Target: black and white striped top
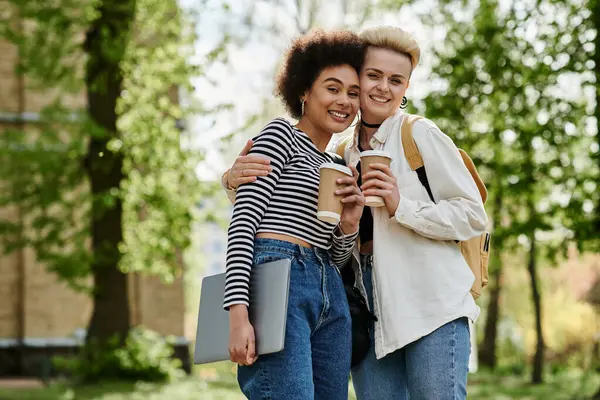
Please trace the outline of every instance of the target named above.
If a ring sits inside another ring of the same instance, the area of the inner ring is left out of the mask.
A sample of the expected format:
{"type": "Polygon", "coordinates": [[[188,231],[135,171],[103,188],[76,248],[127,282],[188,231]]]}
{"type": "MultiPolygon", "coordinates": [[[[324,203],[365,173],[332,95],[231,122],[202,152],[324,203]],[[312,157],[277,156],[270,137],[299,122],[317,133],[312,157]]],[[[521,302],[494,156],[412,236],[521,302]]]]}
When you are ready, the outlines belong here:
{"type": "Polygon", "coordinates": [[[226,280],[224,298],[224,308],[228,309],[231,305],[240,304],[249,305],[249,283],[254,254],[254,241],[257,233],[268,232],[283,234],[301,239],[318,248],[330,249],[333,262],[342,267],[350,257],[353,245],[358,233],[338,237],[333,232],[336,226],[317,219],[317,209],[319,178],[319,167],[325,162],[340,162],[338,155],[320,152],[307,135],[293,126],[286,119],[278,118],[269,123],[255,139],[250,153],[263,155],[270,158],[273,170],[266,176],[261,176],[254,182],[242,185],[238,189],[232,219],[229,227],[226,266],[226,280]]]}

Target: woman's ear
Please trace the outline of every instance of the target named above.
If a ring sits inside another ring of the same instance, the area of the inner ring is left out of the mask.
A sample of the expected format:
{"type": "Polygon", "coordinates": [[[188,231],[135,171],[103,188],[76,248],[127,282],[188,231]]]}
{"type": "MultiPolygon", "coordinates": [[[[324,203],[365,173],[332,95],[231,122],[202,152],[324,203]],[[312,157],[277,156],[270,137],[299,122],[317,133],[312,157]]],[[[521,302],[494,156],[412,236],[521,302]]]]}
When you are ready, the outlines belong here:
{"type": "Polygon", "coordinates": [[[301,97],[301,100],[306,102],[308,99],[310,95],[310,89],[307,89],[301,97]]]}

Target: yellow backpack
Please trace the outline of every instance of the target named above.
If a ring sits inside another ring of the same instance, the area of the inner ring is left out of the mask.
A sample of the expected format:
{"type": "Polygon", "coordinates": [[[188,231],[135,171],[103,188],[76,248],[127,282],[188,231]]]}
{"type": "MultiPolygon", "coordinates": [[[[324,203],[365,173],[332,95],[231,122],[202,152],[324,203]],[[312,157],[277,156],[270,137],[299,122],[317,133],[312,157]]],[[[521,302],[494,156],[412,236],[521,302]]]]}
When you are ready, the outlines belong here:
{"type": "MultiPolygon", "coordinates": [[[[462,254],[475,276],[475,280],[471,289],[471,293],[476,300],[481,294],[482,290],[488,283],[489,276],[488,269],[491,236],[488,231],[479,236],[465,241],[458,242],[462,254]]],[[[423,117],[415,115],[407,115],[404,119],[402,124],[401,135],[402,143],[407,161],[412,170],[417,172],[419,179],[427,191],[431,200],[435,202],[428,182],[422,157],[414,140],[412,132],[412,127],[414,123],[423,117]]],[[[481,196],[482,202],[485,203],[487,199],[487,190],[472,160],[464,150],[458,149],[464,163],[474,180],[481,196]]]]}
{"type": "MultiPolygon", "coordinates": [[[[481,295],[482,290],[488,283],[489,276],[488,267],[491,242],[491,236],[488,231],[479,236],[465,241],[458,242],[462,254],[470,268],[475,276],[475,280],[470,291],[475,300],[481,295]]],[[[418,178],[427,191],[431,200],[435,202],[427,178],[422,157],[412,135],[412,127],[415,122],[423,117],[415,115],[407,115],[403,120],[401,132],[401,136],[404,152],[409,165],[413,171],[417,172],[418,178]]],[[[483,204],[487,199],[487,190],[472,160],[464,150],[459,149],[459,152],[467,168],[476,184],[481,196],[483,204]]],[[[343,158],[345,158],[345,152],[347,147],[353,139],[353,135],[349,135],[341,139],[336,146],[336,153],[343,158]]]]}

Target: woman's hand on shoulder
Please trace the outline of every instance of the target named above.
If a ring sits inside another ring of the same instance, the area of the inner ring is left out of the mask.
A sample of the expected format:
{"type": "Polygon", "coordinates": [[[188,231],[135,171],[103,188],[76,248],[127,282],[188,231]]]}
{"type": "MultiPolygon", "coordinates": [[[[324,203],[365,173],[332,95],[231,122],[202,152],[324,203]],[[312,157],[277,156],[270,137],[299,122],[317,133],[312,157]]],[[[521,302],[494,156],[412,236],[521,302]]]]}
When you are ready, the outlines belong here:
{"type": "Polygon", "coordinates": [[[272,170],[269,159],[260,155],[247,155],[253,145],[253,141],[249,139],[245,146],[239,154],[227,175],[227,185],[229,189],[236,189],[243,184],[256,181],[258,176],[267,176],[272,170]]]}

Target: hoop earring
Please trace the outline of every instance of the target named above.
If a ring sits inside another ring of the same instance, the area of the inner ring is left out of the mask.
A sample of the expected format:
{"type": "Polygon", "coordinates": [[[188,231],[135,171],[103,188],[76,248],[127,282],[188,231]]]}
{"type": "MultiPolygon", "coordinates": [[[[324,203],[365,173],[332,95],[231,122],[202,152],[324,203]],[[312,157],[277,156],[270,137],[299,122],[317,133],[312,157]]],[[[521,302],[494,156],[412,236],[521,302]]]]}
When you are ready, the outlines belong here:
{"type": "Polygon", "coordinates": [[[304,115],[305,113],[305,101],[303,100],[301,100],[301,115],[304,115]]]}
{"type": "Polygon", "coordinates": [[[406,109],[407,107],[408,101],[406,97],[404,95],[400,106],[401,109],[406,109]]]}

